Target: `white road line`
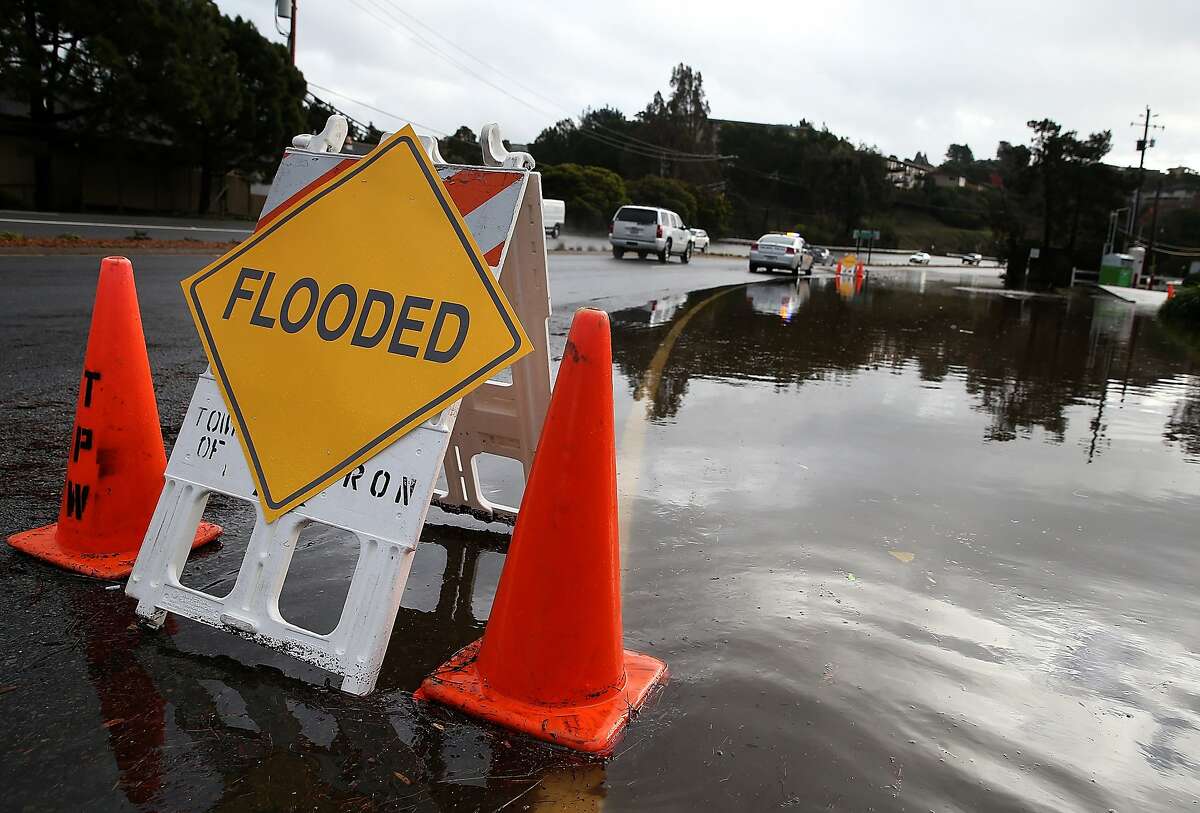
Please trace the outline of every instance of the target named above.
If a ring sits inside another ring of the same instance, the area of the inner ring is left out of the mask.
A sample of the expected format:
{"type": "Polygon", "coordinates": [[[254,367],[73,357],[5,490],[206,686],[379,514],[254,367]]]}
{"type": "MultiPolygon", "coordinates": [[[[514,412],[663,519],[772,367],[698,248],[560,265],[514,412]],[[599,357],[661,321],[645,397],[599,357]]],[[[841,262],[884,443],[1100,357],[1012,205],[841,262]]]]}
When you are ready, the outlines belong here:
{"type": "Polygon", "coordinates": [[[0,223],[18,223],[42,225],[78,226],[137,229],[148,229],[174,231],[185,231],[250,234],[252,230],[248,229],[203,227],[184,225],[167,225],[124,223],[116,223],[58,220],[0,218],[0,223]]]}

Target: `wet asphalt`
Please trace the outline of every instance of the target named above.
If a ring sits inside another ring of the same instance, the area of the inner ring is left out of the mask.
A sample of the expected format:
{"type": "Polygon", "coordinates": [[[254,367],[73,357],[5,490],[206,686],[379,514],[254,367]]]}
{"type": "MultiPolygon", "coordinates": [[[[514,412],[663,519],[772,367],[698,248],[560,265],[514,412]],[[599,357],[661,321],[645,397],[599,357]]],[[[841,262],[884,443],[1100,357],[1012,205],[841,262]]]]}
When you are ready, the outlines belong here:
{"type": "MultiPolygon", "coordinates": [[[[0,711],[5,719],[0,777],[13,810],[667,810],[1160,811],[1200,809],[1200,625],[1196,624],[1200,487],[1200,351],[1139,309],[1106,297],[1011,297],[996,290],[995,271],[881,270],[864,280],[751,277],[740,261],[709,259],[665,266],[587,254],[552,256],[552,355],[558,356],[575,307],[602,307],[612,316],[626,644],[669,662],[673,680],[639,717],[608,763],[589,761],[412,701],[411,692],[430,669],[482,632],[504,557],[505,530],[431,512],[375,696],[357,699],[326,687],[327,674],[184,619],[153,635],[137,628],[125,595],[0,548],[4,624],[0,628],[0,711]]],[[[52,521],[58,502],[98,258],[0,256],[2,530],[7,534],[52,521]]],[[[199,256],[133,256],[165,439],[170,446],[204,360],[176,283],[206,259],[199,256]]],[[[284,617],[317,629],[335,617],[356,552],[347,540],[317,532],[302,538],[280,605],[284,617]]],[[[227,528],[223,545],[189,559],[184,582],[219,594],[231,588],[251,519],[244,506],[217,502],[211,515],[227,528]]],[[[498,471],[493,494],[514,497],[520,485],[498,471]]]]}

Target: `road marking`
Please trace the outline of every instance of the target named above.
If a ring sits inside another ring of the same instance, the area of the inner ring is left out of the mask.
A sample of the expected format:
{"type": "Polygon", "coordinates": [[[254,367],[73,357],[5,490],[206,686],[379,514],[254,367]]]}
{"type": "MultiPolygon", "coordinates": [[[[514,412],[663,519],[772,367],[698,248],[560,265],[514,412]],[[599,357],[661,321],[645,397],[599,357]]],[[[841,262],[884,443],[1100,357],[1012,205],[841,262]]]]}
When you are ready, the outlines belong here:
{"type": "MultiPolygon", "coordinates": [[[[718,292],[703,300],[686,312],[672,326],[658,347],[642,378],[642,389],[646,403],[645,415],[637,416],[637,400],[632,404],[623,428],[620,446],[621,457],[626,464],[618,467],[618,493],[627,497],[635,495],[637,486],[636,481],[640,472],[647,427],[653,410],[654,398],[661,383],[661,376],[673,348],[680,335],[692,317],[716,300],[753,283],[745,283],[718,292]]],[[[634,510],[628,505],[622,513],[619,538],[622,545],[622,558],[626,555],[626,546],[631,538],[629,531],[634,510]]]]}
{"type": "Polygon", "coordinates": [[[204,227],[181,225],[165,225],[126,223],[112,223],[80,221],[7,218],[0,218],[0,223],[17,223],[39,225],[79,226],[111,228],[116,229],[147,229],[173,231],[184,231],[250,234],[250,229],[204,227]]]}

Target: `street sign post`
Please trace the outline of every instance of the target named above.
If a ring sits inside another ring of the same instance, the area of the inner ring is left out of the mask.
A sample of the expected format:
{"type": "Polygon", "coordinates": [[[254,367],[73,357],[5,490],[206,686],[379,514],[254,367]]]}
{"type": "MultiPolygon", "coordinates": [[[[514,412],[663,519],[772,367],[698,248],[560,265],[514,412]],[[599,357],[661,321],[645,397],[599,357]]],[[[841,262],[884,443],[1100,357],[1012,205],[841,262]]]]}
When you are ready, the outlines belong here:
{"type": "Polygon", "coordinates": [[[361,160],[306,193],[245,242],[181,284],[214,373],[235,422],[264,513],[269,522],[314,495],[529,351],[529,341],[467,226],[411,128],[404,129],[361,160]],[[370,398],[361,394],[369,383],[370,398]]]}
{"type": "Polygon", "coordinates": [[[871,254],[874,241],[878,240],[880,236],[879,230],[861,229],[854,229],[853,236],[856,242],[856,254],[860,248],[863,242],[867,242],[867,264],[869,265],[871,261],[871,254]]]}

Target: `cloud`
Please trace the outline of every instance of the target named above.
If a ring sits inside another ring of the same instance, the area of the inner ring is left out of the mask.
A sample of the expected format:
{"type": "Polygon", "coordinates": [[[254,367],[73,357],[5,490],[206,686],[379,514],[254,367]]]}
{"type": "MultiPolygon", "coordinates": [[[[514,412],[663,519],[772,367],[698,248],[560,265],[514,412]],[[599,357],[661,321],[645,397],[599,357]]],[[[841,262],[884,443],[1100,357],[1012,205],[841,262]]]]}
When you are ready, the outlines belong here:
{"type": "MultiPolygon", "coordinates": [[[[1200,48],[1190,33],[1200,29],[1200,3],[1111,0],[1016,0],[994,4],[918,0],[885,4],[855,0],[817,5],[791,2],[659,4],[613,0],[602,5],[536,0],[499,7],[452,0],[419,7],[393,0],[304,0],[300,6],[298,63],[309,80],[442,131],[498,120],[511,140],[530,141],[544,127],[587,106],[614,105],[630,115],[644,107],[656,89],[665,91],[671,67],[682,60],[703,72],[714,117],[780,123],[808,120],[889,154],[942,156],[950,143],[968,143],[979,157],[992,155],[999,140],[1027,142],[1026,120],[1048,117],[1082,133],[1108,129],[1114,133],[1113,163],[1136,164],[1134,119],[1149,102],[1167,127],[1146,159],[1148,167],[1200,166],[1200,116],[1191,103],[1200,74],[1200,48]]],[[[276,40],[271,4],[260,0],[217,0],[222,11],[254,20],[260,31],[276,40]]],[[[388,129],[400,123],[341,99],[334,100],[349,113],[388,129]]]]}

